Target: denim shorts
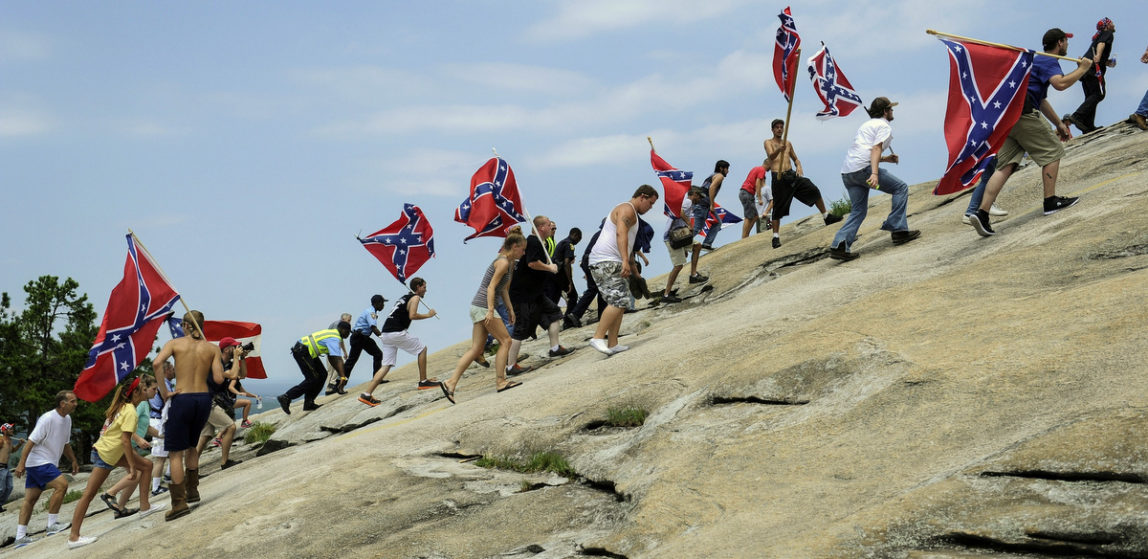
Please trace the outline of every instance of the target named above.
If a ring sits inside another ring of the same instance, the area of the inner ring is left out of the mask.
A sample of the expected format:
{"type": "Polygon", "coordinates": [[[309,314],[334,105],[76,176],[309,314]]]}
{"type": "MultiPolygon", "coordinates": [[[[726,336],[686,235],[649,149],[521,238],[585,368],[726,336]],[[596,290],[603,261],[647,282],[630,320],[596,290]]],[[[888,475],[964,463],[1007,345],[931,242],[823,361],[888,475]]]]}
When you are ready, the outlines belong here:
{"type": "Polygon", "coordinates": [[[115,466],[109,464],[102,460],[97,450],[92,449],[90,456],[93,466],[96,467],[109,470],[114,470],[115,466]]]}

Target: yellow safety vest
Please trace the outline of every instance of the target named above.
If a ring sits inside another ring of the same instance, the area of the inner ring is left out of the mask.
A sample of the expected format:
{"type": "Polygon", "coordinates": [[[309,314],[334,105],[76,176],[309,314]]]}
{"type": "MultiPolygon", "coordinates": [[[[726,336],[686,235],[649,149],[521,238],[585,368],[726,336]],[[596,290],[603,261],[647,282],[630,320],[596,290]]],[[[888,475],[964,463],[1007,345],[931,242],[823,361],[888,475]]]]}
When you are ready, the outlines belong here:
{"type": "Polygon", "coordinates": [[[547,252],[552,259],[553,259],[556,247],[556,242],[552,236],[546,239],[546,247],[547,252]]]}
{"type": "Polygon", "coordinates": [[[304,345],[308,350],[311,357],[316,357],[329,353],[328,347],[318,342],[331,338],[342,339],[337,329],[326,329],[315,332],[308,336],[301,338],[300,343],[304,345]]]}

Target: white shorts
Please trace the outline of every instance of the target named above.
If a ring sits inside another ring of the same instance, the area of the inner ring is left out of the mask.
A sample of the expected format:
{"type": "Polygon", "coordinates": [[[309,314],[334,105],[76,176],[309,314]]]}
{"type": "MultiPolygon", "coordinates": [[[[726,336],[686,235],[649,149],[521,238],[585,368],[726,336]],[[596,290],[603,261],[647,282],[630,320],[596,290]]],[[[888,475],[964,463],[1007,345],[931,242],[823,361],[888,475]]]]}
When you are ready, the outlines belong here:
{"type": "Polygon", "coordinates": [[[150,455],[159,458],[164,458],[169,455],[164,446],[164,424],[167,418],[167,406],[165,406],[160,418],[149,418],[149,425],[156,430],[158,434],[152,438],[152,445],[150,455]]]}
{"type": "Polygon", "coordinates": [[[406,330],[399,332],[385,332],[381,333],[380,338],[382,342],[383,366],[394,366],[396,363],[397,351],[400,349],[412,355],[417,355],[423,351],[426,347],[418,338],[409,334],[406,330]]]}

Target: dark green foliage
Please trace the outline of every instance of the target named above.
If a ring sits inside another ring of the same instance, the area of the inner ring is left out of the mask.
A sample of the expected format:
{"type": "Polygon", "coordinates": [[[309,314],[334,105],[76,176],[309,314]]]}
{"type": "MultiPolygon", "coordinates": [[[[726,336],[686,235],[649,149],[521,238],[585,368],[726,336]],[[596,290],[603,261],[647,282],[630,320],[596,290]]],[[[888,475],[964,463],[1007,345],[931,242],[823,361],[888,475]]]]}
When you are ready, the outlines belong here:
{"type": "Polygon", "coordinates": [[[248,430],[245,435],[244,439],[247,444],[261,444],[267,441],[275,431],[275,425],[262,422],[256,422],[248,430]]]}
{"type": "MultiPolygon", "coordinates": [[[[78,292],[79,284],[71,278],[63,280],[55,276],[44,275],[24,286],[25,304],[21,313],[13,313],[11,297],[5,291],[0,297],[0,379],[0,408],[4,415],[0,420],[16,424],[18,431],[26,433],[32,429],[38,416],[55,407],[55,394],[61,390],[70,390],[74,385],[97,333],[96,313],[86,295],[78,292]]],[[[73,430],[72,447],[79,459],[84,460],[104,420],[104,412],[108,404],[106,397],[103,402],[93,403],[81,402],[73,416],[73,430]]]]}
{"type": "Polygon", "coordinates": [[[607,418],[606,423],[611,426],[618,427],[637,427],[642,425],[648,414],[647,410],[637,407],[628,407],[624,408],[611,408],[607,410],[607,418]]]}
{"type": "Polygon", "coordinates": [[[847,197],[843,198],[832,202],[829,209],[829,213],[832,215],[845,217],[851,212],[851,200],[847,197]]]}

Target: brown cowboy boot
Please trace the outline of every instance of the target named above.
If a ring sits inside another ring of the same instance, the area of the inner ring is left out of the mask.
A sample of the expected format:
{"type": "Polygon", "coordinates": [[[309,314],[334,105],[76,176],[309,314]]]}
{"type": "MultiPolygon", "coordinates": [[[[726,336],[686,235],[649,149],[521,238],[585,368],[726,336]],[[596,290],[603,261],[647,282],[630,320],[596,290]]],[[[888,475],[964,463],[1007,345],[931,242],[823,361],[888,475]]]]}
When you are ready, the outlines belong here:
{"type": "Polygon", "coordinates": [[[187,469],[186,472],[184,485],[186,489],[186,502],[190,504],[200,502],[201,499],[198,491],[199,479],[199,474],[197,469],[187,469]]]}
{"type": "Polygon", "coordinates": [[[170,483],[169,491],[171,498],[172,509],[165,514],[165,521],[171,521],[182,517],[190,513],[190,509],[187,504],[186,499],[186,492],[184,484],[180,484],[170,483]]]}

